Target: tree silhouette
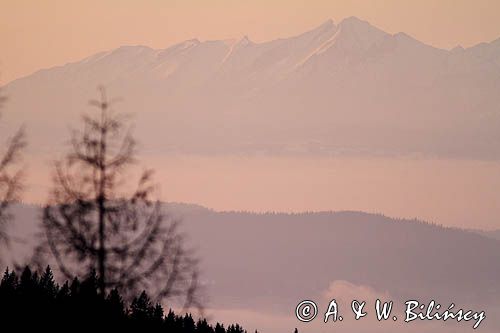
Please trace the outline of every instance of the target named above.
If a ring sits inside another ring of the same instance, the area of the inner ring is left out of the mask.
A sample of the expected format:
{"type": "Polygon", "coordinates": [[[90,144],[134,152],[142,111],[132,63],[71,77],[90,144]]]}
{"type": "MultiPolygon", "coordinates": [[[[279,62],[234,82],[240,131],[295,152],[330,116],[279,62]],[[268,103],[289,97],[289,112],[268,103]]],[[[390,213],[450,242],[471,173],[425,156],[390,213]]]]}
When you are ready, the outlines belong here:
{"type": "Polygon", "coordinates": [[[138,297],[134,298],[131,304],[131,317],[136,320],[141,321],[148,320],[153,317],[154,310],[155,310],[148,296],[144,290],[138,297]]]}
{"type": "MultiPolygon", "coordinates": [[[[146,292],[141,292],[134,300],[130,306],[124,302],[117,289],[113,289],[103,297],[99,294],[97,274],[93,271],[83,280],[75,278],[70,285],[67,280],[61,287],[53,281],[53,275],[49,266],[40,274],[29,267],[25,267],[20,276],[13,271],[6,270],[0,282],[0,317],[2,321],[2,327],[14,327],[18,330],[31,329],[35,322],[39,331],[62,331],[85,330],[106,329],[110,331],[139,332],[207,333],[227,333],[223,325],[217,323],[215,330],[205,319],[200,318],[195,325],[191,314],[177,315],[170,309],[166,317],[160,305],[153,306],[146,292]]],[[[229,326],[232,333],[241,333],[246,332],[237,324],[229,326]]]]}
{"type": "Polygon", "coordinates": [[[216,325],[214,329],[214,332],[217,333],[225,333],[226,331],[223,324],[217,323],[216,324],[216,325]]]}
{"type": "Polygon", "coordinates": [[[178,229],[178,222],[166,218],[159,201],[153,199],[155,187],[151,182],[152,174],[150,170],[145,171],[139,179],[136,190],[128,196],[124,190],[126,172],[136,160],[136,142],[126,127],[127,117],[112,110],[104,90],[101,88],[101,99],[90,103],[98,108],[98,114],[83,116],[83,130],[72,132],[71,149],[64,159],[55,163],[54,183],[50,200],[44,209],[42,223],[45,238],[35,252],[37,259],[52,254],[60,270],[67,278],[82,277],[95,269],[97,276],[97,283],[100,295],[115,288],[127,299],[144,289],[156,299],[175,298],[186,307],[201,307],[198,295],[198,281],[197,262],[190,251],[185,248],[182,235],[178,229]]]}
{"type": "MultiPolygon", "coordinates": [[[[9,206],[15,201],[20,199],[20,193],[22,189],[22,171],[17,165],[21,157],[22,151],[26,145],[24,128],[20,128],[8,141],[5,150],[0,150],[0,245],[9,245],[9,238],[6,228],[11,216],[8,211],[9,206]]],[[[0,95],[0,108],[1,108],[6,99],[4,96],[0,95]]]]}

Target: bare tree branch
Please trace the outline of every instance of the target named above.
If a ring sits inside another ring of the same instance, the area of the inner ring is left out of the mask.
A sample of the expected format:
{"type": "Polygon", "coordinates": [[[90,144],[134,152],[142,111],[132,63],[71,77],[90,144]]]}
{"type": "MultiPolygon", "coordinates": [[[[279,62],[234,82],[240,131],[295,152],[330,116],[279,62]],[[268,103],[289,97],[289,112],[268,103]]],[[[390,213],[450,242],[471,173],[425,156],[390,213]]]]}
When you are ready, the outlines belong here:
{"type": "Polygon", "coordinates": [[[176,299],[180,305],[201,307],[201,302],[198,298],[199,290],[197,262],[192,252],[186,249],[183,235],[179,232],[179,221],[168,218],[159,202],[153,199],[156,186],[152,181],[152,170],[145,170],[138,181],[136,189],[127,195],[118,191],[118,179],[136,159],[136,142],[126,127],[126,118],[112,110],[104,89],[101,89],[101,99],[90,101],[91,105],[98,108],[98,114],[83,116],[83,130],[73,132],[70,151],[64,159],[55,163],[51,200],[45,206],[43,217],[44,238],[37,250],[38,258],[51,252],[63,274],[68,278],[85,276],[94,269],[98,274],[101,295],[116,287],[126,297],[145,290],[158,301],[164,299],[176,299]]]}
{"type": "MultiPolygon", "coordinates": [[[[23,188],[23,173],[18,164],[22,156],[22,152],[26,145],[25,130],[21,127],[7,143],[6,148],[3,152],[0,149],[0,245],[9,245],[9,239],[7,229],[7,225],[11,218],[8,209],[11,204],[19,199],[23,188]]],[[[6,99],[2,96],[0,96],[0,108],[6,99]]]]}

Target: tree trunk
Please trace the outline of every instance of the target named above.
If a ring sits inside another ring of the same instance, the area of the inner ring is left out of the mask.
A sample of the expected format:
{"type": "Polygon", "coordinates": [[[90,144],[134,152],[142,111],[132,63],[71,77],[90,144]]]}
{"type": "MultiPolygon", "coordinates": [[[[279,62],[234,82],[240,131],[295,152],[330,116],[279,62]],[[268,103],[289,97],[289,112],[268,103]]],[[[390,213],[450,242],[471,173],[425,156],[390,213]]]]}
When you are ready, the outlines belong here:
{"type": "Polygon", "coordinates": [[[106,280],[105,272],[106,268],[105,232],[105,202],[106,198],[105,194],[106,178],[106,111],[107,105],[105,101],[103,101],[101,109],[101,129],[99,165],[100,170],[99,191],[97,199],[98,203],[98,208],[99,240],[98,261],[99,281],[98,279],[100,293],[103,298],[105,296],[106,280]]]}

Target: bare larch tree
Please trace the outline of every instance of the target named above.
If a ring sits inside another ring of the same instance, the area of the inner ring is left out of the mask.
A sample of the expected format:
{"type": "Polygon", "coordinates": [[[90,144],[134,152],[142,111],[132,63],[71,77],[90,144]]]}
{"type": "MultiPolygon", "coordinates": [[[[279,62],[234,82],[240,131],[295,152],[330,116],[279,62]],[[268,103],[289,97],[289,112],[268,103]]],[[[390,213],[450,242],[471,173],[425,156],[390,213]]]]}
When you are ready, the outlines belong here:
{"type": "MultiPolygon", "coordinates": [[[[0,245],[8,245],[9,239],[7,229],[7,224],[11,217],[8,211],[9,206],[14,202],[20,199],[20,193],[22,189],[22,177],[23,173],[18,164],[21,157],[22,151],[26,145],[24,128],[20,128],[8,141],[5,149],[0,150],[0,245]]],[[[0,109],[6,98],[0,95],[0,109]]]]}
{"type": "Polygon", "coordinates": [[[126,296],[145,290],[157,300],[174,299],[180,306],[201,308],[199,296],[197,261],[185,245],[185,240],[178,228],[178,221],[170,218],[164,213],[161,203],[153,198],[156,186],[151,183],[152,171],[145,171],[139,179],[136,189],[126,195],[127,171],[135,161],[136,143],[126,126],[128,117],[113,111],[106,97],[105,91],[101,88],[101,99],[90,102],[100,111],[95,115],[83,115],[83,130],[73,131],[70,152],[61,160],[55,163],[55,168],[52,192],[48,203],[44,209],[42,221],[44,240],[37,249],[37,256],[53,255],[62,273],[68,278],[86,275],[93,271],[97,272],[100,294],[104,295],[115,287],[126,296]]]}

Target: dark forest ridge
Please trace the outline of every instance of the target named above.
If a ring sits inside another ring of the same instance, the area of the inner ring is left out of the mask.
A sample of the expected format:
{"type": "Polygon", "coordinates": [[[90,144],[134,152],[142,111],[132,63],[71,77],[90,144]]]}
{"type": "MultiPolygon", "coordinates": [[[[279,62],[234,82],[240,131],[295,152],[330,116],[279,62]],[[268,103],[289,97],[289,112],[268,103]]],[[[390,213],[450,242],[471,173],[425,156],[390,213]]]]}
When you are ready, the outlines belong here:
{"type": "Polygon", "coordinates": [[[21,271],[17,272],[6,269],[0,281],[0,311],[4,325],[20,329],[31,328],[36,321],[38,329],[58,331],[62,329],[66,330],[77,327],[85,330],[106,329],[117,331],[134,331],[192,333],[247,333],[240,325],[229,325],[226,330],[223,324],[217,323],[213,326],[208,323],[206,319],[200,318],[196,322],[191,314],[179,315],[174,313],[171,308],[166,314],[162,305],[151,300],[145,291],[133,298],[132,302],[126,302],[116,289],[111,290],[107,295],[101,296],[98,291],[98,277],[94,272],[81,281],[77,278],[60,285],[55,281],[52,270],[49,266],[42,272],[35,272],[27,266],[21,271]],[[31,321],[26,321],[25,315],[29,312],[31,321]]]}

